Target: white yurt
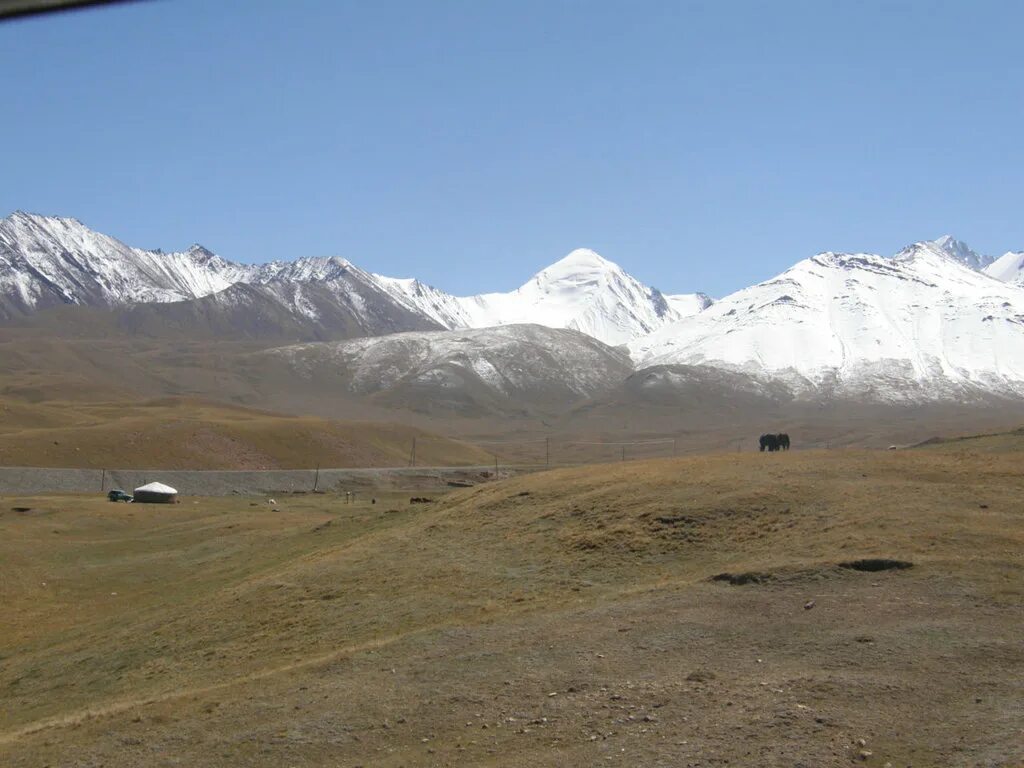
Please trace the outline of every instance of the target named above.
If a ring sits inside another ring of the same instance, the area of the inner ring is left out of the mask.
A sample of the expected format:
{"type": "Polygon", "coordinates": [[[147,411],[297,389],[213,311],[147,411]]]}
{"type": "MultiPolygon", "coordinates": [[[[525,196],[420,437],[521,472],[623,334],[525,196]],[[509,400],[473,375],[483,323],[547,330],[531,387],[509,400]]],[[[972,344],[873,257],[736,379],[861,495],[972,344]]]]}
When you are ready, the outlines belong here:
{"type": "Polygon", "coordinates": [[[177,490],[167,485],[157,482],[153,482],[139,487],[134,490],[134,502],[139,503],[176,503],[177,499],[177,490]]]}

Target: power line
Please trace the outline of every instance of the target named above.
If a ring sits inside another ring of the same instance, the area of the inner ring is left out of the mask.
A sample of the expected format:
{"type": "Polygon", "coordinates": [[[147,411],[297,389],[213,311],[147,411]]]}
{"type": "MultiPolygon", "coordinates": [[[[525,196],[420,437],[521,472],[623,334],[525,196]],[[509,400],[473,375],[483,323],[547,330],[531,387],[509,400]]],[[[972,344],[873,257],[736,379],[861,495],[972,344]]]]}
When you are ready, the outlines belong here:
{"type": "Polygon", "coordinates": [[[500,445],[504,444],[513,445],[536,444],[545,443],[547,439],[517,440],[496,441],[478,440],[470,438],[464,438],[460,439],[440,437],[421,437],[420,440],[433,440],[456,441],[471,445],[479,444],[496,445],[500,445]]]}
{"type": "Polygon", "coordinates": [[[620,445],[629,446],[655,444],[666,444],[676,442],[672,439],[657,439],[659,440],[637,441],[557,441],[564,445],[609,445],[607,446],[620,445]]]}

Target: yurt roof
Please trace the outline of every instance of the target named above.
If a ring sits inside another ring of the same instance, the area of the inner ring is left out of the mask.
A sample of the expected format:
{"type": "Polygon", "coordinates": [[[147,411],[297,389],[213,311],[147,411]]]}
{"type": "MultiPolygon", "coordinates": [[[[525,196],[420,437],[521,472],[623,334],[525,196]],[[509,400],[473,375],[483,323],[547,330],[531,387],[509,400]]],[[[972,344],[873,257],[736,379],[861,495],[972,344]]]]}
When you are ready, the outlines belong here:
{"type": "Polygon", "coordinates": [[[177,494],[177,490],[167,485],[157,482],[153,482],[134,489],[135,493],[144,492],[167,494],[177,494]]]}

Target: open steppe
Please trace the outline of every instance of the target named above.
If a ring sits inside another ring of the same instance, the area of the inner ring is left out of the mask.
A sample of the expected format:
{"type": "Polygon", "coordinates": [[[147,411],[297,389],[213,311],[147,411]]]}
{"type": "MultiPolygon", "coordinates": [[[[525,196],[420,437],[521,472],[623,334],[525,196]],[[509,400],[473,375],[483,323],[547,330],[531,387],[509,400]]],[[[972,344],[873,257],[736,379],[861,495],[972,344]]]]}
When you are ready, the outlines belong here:
{"type": "Polygon", "coordinates": [[[117,505],[92,497],[59,496],[0,499],[0,764],[14,766],[594,766],[1016,766],[1024,759],[1024,648],[1020,608],[1024,595],[1024,438],[999,436],[904,451],[796,451],[785,454],[723,454],[555,470],[454,491],[421,505],[396,491],[354,505],[324,494],[267,499],[187,498],[175,506],[117,505]]]}
{"type": "Polygon", "coordinates": [[[146,400],[83,402],[72,400],[38,403],[0,396],[0,465],[35,467],[205,469],[307,469],[322,465],[326,467],[391,467],[408,465],[412,440],[418,440],[417,455],[420,465],[459,466],[490,463],[493,456],[479,448],[414,427],[394,423],[333,420],[307,416],[293,416],[189,398],[172,397],[146,400]]]}

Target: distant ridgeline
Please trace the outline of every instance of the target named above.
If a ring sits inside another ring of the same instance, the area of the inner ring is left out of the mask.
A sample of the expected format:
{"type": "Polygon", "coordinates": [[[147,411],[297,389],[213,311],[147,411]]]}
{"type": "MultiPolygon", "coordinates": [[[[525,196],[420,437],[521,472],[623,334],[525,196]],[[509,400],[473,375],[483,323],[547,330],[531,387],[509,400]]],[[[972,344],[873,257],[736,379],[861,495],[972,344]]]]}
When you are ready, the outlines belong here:
{"type": "MultiPolygon", "coordinates": [[[[254,265],[229,262],[197,244],[180,253],[138,249],[96,232],[74,219],[15,213],[0,221],[0,322],[64,335],[253,342],[267,349],[297,342],[346,342],[339,347],[291,349],[275,359],[330,369],[331,359],[344,360],[345,370],[336,371],[351,391],[362,394],[445,382],[447,392],[487,391],[500,398],[528,386],[516,370],[538,370],[549,361],[564,379],[559,386],[586,398],[622,385],[633,372],[651,372],[643,380],[648,393],[659,398],[693,382],[672,367],[715,369],[744,392],[801,399],[850,399],[883,402],[1019,400],[1024,391],[1024,252],[1010,252],[995,260],[948,236],[910,246],[894,256],[826,253],[802,260],[779,276],[714,301],[700,293],[669,295],[639,282],[615,264],[586,249],[575,250],[511,292],[457,297],[417,281],[372,274],[339,257],[313,258],[254,265]],[[392,359],[416,363],[415,371],[398,382],[380,374],[392,359]],[[568,371],[567,350],[593,349],[575,362],[590,365],[595,354],[606,361],[596,369],[568,371]],[[520,328],[506,337],[467,336],[466,329],[520,328]]],[[[551,388],[542,383],[537,394],[546,396],[551,388]]]]}

